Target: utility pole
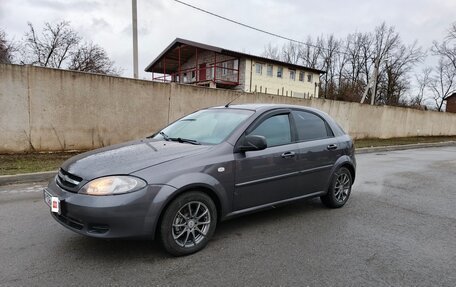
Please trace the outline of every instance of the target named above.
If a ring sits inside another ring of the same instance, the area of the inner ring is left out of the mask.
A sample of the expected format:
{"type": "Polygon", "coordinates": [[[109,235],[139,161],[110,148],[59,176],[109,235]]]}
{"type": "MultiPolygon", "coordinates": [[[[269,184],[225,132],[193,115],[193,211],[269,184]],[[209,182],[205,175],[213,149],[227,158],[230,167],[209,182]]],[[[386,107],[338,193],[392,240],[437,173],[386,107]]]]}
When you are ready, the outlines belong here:
{"type": "Polygon", "coordinates": [[[377,81],[379,65],[380,61],[380,57],[377,57],[374,64],[374,70],[371,78],[368,83],[364,92],[361,100],[360,103],[364,103],[365,100],[368,94],[369,90],[371,91],[371,103],[369,104],[373,105],[375,100],[376,92],[377,81]]]}
{"type": "Polygon", "coordinates": [[[132,17],[133,37],[133,68],[134,78],[137,79],[138,77],[138,41],[137,36],[138,38],[137,31],[137,0],[132,0],[132,17]]]}

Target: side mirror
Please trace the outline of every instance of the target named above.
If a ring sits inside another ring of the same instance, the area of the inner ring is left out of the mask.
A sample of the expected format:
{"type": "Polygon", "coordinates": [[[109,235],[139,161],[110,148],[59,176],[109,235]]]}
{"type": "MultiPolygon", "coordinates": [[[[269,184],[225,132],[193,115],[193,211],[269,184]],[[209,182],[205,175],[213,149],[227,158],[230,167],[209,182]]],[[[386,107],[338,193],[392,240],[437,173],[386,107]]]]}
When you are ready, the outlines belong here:
{"type": "Polygon", "coordinates": [[[242,152],[263,150],[267,148],[267,144],[266,139],[264,136],[256,135],[248,135],[244,137],[244,140],[242,144],[238,149],[242,152]]]}

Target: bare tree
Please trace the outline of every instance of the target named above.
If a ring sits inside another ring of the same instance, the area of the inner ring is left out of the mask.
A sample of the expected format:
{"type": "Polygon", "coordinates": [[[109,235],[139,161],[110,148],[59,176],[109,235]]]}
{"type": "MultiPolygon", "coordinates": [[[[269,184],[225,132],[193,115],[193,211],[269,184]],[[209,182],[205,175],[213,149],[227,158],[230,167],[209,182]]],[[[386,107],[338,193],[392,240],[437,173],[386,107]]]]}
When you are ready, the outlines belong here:
{"type": "Polygon", "coordinates": [[[298,64],[300,60],[300,46],[298,43],[292,42],[290,41],[282,46],[280,50],[278,46],[272,46],[270,42],[264,49],[263,53],[262,54],[263,56],[271,59],[278,60],[288,63],[294,64],[298,64]]]}
{"type": "Polygon", "coordinates": [[[267,58],[276,60],[280,60],[280,56],[278,47],[277,46],[273,46],[270,42],[264,49],[262,56],[266,57],[267,58]]]}
{"type": "MultiPolygon", "coordinates": [[[[281,61],[300,64],[312,68],[320,69],[325,71],[320,80],[322,93],[324,98],[352,101],[359,101],[363,95],[363,91],[368,91],[367,85],[371,81],[369,88],[371,92],[370,100],[374,99],[377,104],[399,105],[406,102],[406,94],[410,89],[410,73],[414,66],[424,58],[425,54],[416,43],[409,46],[403,44],[399,34],[395,31],[394,27],[382,23],[371,33],[356,33],[350,34],[344,39],[338,39],[333,35],[317,37],[314,41],[310,36],[303,45],[292,43],[285,44],[281,50],[281,61]],[[375,74],[372,67],[377,67],[375,74]],[[371,79],[374,75],[375,81],[371,79]]],[[[279,49],[270,45],[265,50],[265,54],[272,58],[279,55],[279,49]]]]}
{"type": "Polygon", "coordinates": [[[46,67],[61,68],[97,73],[118,75],[121,71],[114,67],[114,62],[110,60],[105,50],[99,46],[92,43],[83,43],[77,32],[73,30],[68,22],[64,21],[55,24],[45,23],[43,30],[39,34],[31,23],[28,23],[29,30],[25,35],[23,54],[23,63],[30,64],[46,67]]]}
{"type": "Polygon", "coordinates": [[[456,91],[456,22],[451,25],[451,26],[444,40],[441,42],[434,41],[431,51],[435,54],[434,55],[439,57],[439,61],[429,85],[436,105],[438,110],[441,111],[446,98],[456,91]]]}
{"type": "Polygon", "coordinates": [[[284,62],[294,64],[298,64],[299,61],[301,57],[300,56],[300,51],[299,44],[294,42],[288,42],[282,46],[281,53],[281,60],[284,62]]]}
{"type": "Polygon", "coordinates": [[[455,40],[456,38],[456,22],[452,24],[448,32],[447,39],[451,40],[455,40]]]}
{"type": "Polygon", "coordinates": [[[371,37],[369,33],[356,33],[350,34],[346,37],[345,42],[343,58],[343,65],[339,70],[339,76],[340,82],[338,92],[338,99],[349,101],[354,101],[359,102],[365,86],[367,85],[368,79],[369,64],[372,58],[371,53],[371,37]]]}
{"type": "Polygon", "coordinates": [[[337,58],[341,56],[340,51],[341,42],[334,37],[334,35],[329,35],[326,39],[322,41],[323,45],[322,54],[323,68],[326,72],[322,78],[323,82],[322,83],[324,90],[324,97],[333,99],[337,96],[335,96],[336,87],[334,81],[336,77],[337,67],[337,58]]]}
{"type": "Polygon", "coordinates": [[[72,30],[68,22],[63,21],[53,25],[49,23],[45,23],[45,26],[41,34],[38,34],[32,24],[33,23],[28,23],[29,30],[25,35],[25,40],[24,59],[26,63],[45,67],[60,68],[70,56],[72,51],[76,48],[80,40],[80,38],[75,31],[72,30]]]}
{"type": "Polygon", "coordinates": [[[417,91],[416,95],[412,97],[410,101],[410,105],[414,107],[419,107],[423,105],[424,98],[425,94],[425,90],[429,87],[431,79],[432,68],[431,67],[427,67],[422,70],[420,74],[415,74],[415,80],[418,85],[417,91]]]}
{"type": "Polygon", "coordinates": [[[92,43],[86,43],[78,47],[77,51],[72,53],[68,69],[73,70],[96,73],[115,75],[117,75],[121,72],[118,69],[114,68],[114,62],[109,59],[105,50],[98,46],[92,43]]]}
{"type": "Polygon", "coordinates": [[[319,60],[321,56],[322,50],[322,46],[320,40],[317,40],[317,43],[314,43],[311,37],[309,36],[306,41],[305,44],[300,46],[300,50],[299,54],[301,59],[300,60],[304,66],[311,68],[317,69],[321,68],[319,65],[319,60]]]}
{"type": "Polygon", "coordinates": [[[7,40],[7,37],[6,33],[2,30],[0,30],[0,63],[2,63],[7,64],[12,63],[14,56],[12,55],[16,52],[16,48],[14,44],[14,43],[11,42],[7,40]]]}
{"type": "Polygon", "coordinates": [[[409,46],[408,47],[400,43],[400,40],[397,40],[397,45],[394,50],[393,49],[385,62],[383,69],[384,70],[383,79],[379,84],[379,92],[378,99],[381,103],[389,105],[400,105],[403,100],[401,100],[405,91],[409,89],[409,78],[407,75],[415,64],[419,62],[424,58],[425,54],[422,52],[421,47],[418,47],[416,42],[409,46]]]}
{"type": "Polygon", "coordinates": [[[433,46],[432,50],[436,55],[445,57],[453,66],[456,70],[456,23],[453,23],[447,34],[446,38],[440,43],[436,41],[433,42],[433,46]]]}
{"type": "Polygon", "coordinates": [[[445,100],[449,96],[456,91],[456,70],[450,61],[443,55],[439,60],[436,70],[435,75],[431,79],[429,85],[434,97],[434,100],[437,107],[438,111],[441,111],[445,100]]]}

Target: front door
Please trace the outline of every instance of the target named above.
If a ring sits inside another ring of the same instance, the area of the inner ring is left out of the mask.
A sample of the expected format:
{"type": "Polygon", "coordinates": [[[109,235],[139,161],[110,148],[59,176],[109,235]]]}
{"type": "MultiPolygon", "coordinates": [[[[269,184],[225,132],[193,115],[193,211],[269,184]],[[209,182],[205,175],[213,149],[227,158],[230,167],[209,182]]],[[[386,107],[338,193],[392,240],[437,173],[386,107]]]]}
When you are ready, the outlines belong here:
{"type": "Polygon", "coordinates": [[[266,149],[259,151],[252,151],[236,154],[235,196],[234,197],[234,209],[239,210],[279,201],[297,196],[297,179],[299,164],[297,157],[299,150],[299,145],[293,142],[292,131],[290,125],[289,112],[278,112],[265,117],[252,127],[251,131],[247,130],[245,134],[257,135],[261,135],[265,137],[268,145],[266,149]]]}
{"type": "Polygon", "coordinates": [[[206,79],[206,63],[204,63],[199,65],[199,81],[205,81],[206,79]]]}

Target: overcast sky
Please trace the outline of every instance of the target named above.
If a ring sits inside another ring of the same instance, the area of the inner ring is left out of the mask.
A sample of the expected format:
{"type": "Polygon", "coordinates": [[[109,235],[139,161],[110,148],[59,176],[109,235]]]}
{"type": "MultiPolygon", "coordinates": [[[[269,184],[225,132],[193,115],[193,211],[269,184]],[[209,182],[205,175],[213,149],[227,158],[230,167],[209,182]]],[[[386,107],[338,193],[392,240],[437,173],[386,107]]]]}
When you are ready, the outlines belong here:
{"type": "MultiPolygon", "coordinates": [[[[333,33],[337,37],[343,37],[349,33],[357,31],[362,32],[371,31],[384,21],[389,25],[394,25],[404,41],[410,43],[416,39],[423,48],[429,48],[434,40],[441,40],[452,22],[456,21],[456,0],[323,0],[319,1],[295,0],[182,0],[188,3],[265,30],[300,40],[305,40],[309,34],[314,37],[333,33]]],[[[115,61],[116,65],[124,69],[123,76],[132,77],[131,0],[0,0],[0,28],[7,33],[9,38],[20,40],[27,29],[27,22],[32,22],[37,28],[41,28],[44,22],[70,21],[73,28],[88,41],[92,41],[106,49],[110,57],[115,61]]],[[[141,78],[150,78],[150,74],[143,71],[146,66],[169,44],[177,37],[253,54],[261,54],[268,43],[283,45],[283,40],[259,33],[202,13],[171,0],[138,0],[139,65],[141,78]]]]}

